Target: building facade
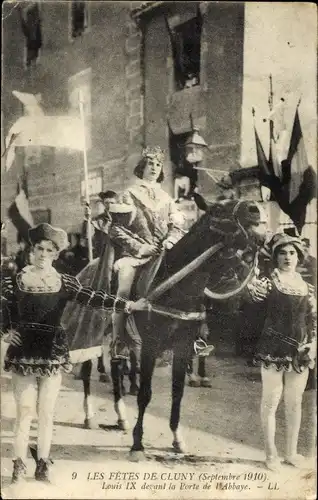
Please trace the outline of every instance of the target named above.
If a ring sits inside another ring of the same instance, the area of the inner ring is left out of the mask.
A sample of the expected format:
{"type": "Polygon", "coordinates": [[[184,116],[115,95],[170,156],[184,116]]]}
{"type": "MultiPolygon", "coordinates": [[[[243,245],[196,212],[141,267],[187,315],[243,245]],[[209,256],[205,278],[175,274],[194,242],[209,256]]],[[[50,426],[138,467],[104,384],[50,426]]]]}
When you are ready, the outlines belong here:
{"type": "MultiPolygon", "coordinates": [[[[224,172],[237,168],[240,152],[242,93],[243,79],[244,4],[221,2],[42,2],[24,2],[22,8],[14,8],[7,2],[3,8],[2,135],[6,136],[11,126],[25,111],[21,102],[12,95],[13,90],[37,95],[39,104],[47,116],[70,116],[78,114],[78,96],[80,90],[84,103],[90,191],[93,196],[102,190],[111,189],[118,191],[126,187],[132,178],[132,172],[144,145],[158,144],[167,151],[165,163],[165,189],[173,195],[174,179],[185,168],[203,195],[211,198],[219,193],[213,180],[202,170],[194,171],[184,160],[184,141],[195,124],[212,150],[202,165],[224,172]]],[[[83,152],[47,147],[36,148],[16,148],[16,159],[10,170],[2,175],[2,219],[15,197],[18,179],[23,169],[27,169],[29,202],[35,221],[48,220],[71,233],[79,230],[83,216],[83,152]]],[[[8,223],[8,246],[14,247],[17,238],[13,226],[8,223]]]]}

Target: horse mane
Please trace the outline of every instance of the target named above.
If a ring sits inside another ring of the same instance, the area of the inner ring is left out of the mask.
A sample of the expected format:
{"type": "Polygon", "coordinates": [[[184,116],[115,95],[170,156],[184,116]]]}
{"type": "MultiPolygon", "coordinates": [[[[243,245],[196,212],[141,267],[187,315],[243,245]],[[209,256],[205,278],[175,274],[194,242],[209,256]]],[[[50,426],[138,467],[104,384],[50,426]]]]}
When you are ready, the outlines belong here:
{"type": "Polygon", "coordinates": [[[205,213],[193,224],[189,230],[174,246],[166,255],[166,269],[169,274],[176,272],[193,260],[214,244],[227,236],[229,236],[237,231],[238,226],[234,219],[233,214],[234,207],[237,205],[237,201],[228,200],[220,202],[217,202],[210,205],[205,213]]]}

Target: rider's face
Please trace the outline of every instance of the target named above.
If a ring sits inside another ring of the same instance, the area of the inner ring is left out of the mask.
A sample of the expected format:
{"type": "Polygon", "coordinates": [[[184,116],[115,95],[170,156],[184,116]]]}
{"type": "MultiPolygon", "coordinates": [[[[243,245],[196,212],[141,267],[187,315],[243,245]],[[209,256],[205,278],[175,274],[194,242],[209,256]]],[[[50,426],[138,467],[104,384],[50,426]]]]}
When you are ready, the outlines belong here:
{"type": "Polygon", "coordinates": [[[145,168],[144,167],[143,179],[150,182],[156,182],[161,172],[162,168],[162,163],[157,159],[148,157],[147,160],[145,168]]]}

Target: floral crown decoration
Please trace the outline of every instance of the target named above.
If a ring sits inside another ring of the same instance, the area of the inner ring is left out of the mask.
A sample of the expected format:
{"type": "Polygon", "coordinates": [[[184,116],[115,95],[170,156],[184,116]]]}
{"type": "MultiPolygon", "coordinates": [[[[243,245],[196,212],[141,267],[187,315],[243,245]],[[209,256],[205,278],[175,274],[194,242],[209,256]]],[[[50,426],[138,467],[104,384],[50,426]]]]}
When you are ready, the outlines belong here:
{"type": "Polygon", "coordinates": [[[155,146],[153,147],[149,146],[145,148],[144,148],[142,152],[143,159],[144,158],[154,158],[158,160],[159,162],[163,163],[164,159],[164,152],[161,148],[160,146],[155,146]]]}

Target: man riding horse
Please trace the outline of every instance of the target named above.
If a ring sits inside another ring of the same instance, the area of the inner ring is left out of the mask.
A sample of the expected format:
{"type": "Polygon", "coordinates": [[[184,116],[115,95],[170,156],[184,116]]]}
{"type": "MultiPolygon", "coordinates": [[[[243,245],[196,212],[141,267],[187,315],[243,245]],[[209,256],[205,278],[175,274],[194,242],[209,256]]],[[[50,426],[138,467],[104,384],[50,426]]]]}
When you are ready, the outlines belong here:
{"type": "MultiPolygon", "coordinates": [[[[122,204],[110,205],[110,211],[113,217],[113,223],[109,233],[110,239],[115,248],[116,259],[113,269],[116,274],[118,283],[117,296],[128,300],[131,295],[133,285],[138,269],[148,263],[151,264],[165,249],[169,250],[183,236],[182,226],[184,218],[173,200],[160,186],[164,179],[163,168],[164,154],[160,147],[148,147],[143,151],[142,158],[134,170],[136,181],[122,196],[122,204]],[[120,217],[120,211],[129,215],[120,217]]],[[[112,355],[113,359],[120,359],[129,357],[125,324],[125,315],[120,311],[115,310],[113,314],[113,340],[112,355]]],[[[138,367],[140,362],[141,342],[137,329],[129,328],[128,333],[137,362],[138,367]]]]}

